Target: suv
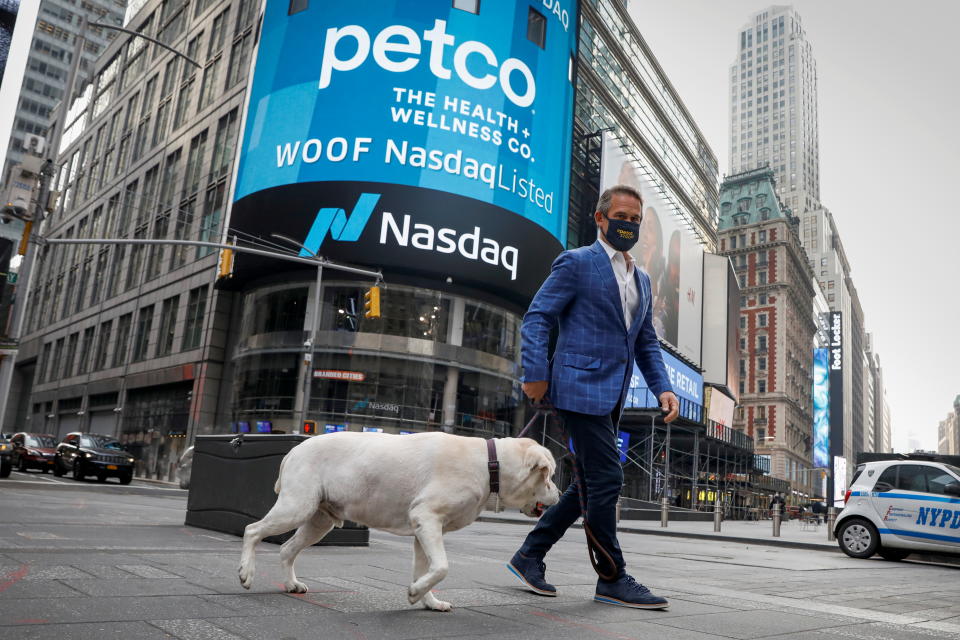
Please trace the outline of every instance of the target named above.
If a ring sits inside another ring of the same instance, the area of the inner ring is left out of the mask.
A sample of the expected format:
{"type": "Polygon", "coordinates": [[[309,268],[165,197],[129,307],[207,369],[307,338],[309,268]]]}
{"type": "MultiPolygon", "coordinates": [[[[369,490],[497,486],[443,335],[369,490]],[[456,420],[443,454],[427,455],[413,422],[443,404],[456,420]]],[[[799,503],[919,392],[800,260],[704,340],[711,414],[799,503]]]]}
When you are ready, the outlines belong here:
{"type": "Polygon", "coordinates": [[[0,478],[6,478],[10,476],[12,469],[12,446],[9,441],[8,434],[4,434],[0,433],[0,478]]]}
{"type": "Polygon", "coordinates": [[[95,475],[100,482],[104,482],[107,477],[117,477],[121,484],[128,484],[132,481],[135,458],[123,449],[122,445],[114,437],[96,434],[75,432],[67,435],[57,447],[53,474],[59,477],[71,472],[75,480],[82,480],[87,476],[95,475]]]}
{"type": "Polygon", "coordinates": [[[12,463],[19,471],[24,472],[31,468],[38,469],[46,474],[53,467],[56,443],[56,439],[53,435],[24,432],[20,432],[13,435],[11,439],[12,453],[12,463]]]}
{"type": "Polygon", "coordinates": [[[838,517],[835,530],[839,546],[848,556],[867,559],[876,553],[888,560],[901,560],[913,552],[960,554],[960,468],[945,463],[911,459],[864,463],[858,466],[845,496],[846,505],[838,517]]]}

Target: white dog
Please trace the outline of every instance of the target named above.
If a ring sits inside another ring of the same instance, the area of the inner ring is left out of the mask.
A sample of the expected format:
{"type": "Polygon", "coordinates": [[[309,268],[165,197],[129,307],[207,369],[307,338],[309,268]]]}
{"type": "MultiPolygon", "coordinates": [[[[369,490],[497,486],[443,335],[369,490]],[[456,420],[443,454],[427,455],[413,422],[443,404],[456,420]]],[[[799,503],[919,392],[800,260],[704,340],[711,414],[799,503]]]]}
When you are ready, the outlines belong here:
{"type": "MultiPolygon", "coordinates": [[[[314,437],[299,444],[284,457],[275,489],[278,501],[262,520],[245,527],[239,571],[241,586],[249,589],[253,581],[255,545],[265,538],[299,528],[293,537],[283,544],[279,553],[287,592],[304,593],[308,587],[295,576],[294,563],[299,552],[321,540],[332,528],[349,520],[399,535],[414,536],[414,570],[407,596],[411,605],[422,599],[426,608],[449,612],[451,604],[437,599],[430,590],[447,575],[448,564],[442,538],[445,532],[458,530],[474,522],[484,508],[491,491],[486,440],[434,432],[406,435],[340,432],[314,437]]],[[[542,506],[557,504],[560,494],[552,479],[556,464],[550,451],[529,438],[496,439],[501,501],[531,517],[540,517],[542,506]]]]}

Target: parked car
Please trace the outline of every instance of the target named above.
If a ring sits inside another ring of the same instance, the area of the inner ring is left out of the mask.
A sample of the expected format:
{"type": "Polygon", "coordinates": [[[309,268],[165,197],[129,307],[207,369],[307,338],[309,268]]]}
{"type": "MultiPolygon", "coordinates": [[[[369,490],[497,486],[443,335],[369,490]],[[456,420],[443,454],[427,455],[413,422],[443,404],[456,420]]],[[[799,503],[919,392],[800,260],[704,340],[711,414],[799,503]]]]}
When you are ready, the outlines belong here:
{"type": "Polygon", "coordinates": [[[0,434],[0,478],[6,478],[11,474],[12,468],[12,446],[5,434],[0,434]]]}
{"type": "Polygon", "coordinates": [[[190,446],[181,456],[177,464],[177,473],[180,489],[189,489],[192,472],[192,464],[194,452],[194,447],[190,446]]]}
{"type": "Polygon", "coordinates": [[[102,483],[109,477],[117,477],[121,484],[128,484],[132,481],[135,458],[125,450],[117,440],[110,436],[87,433],[73,432],[66,436],[56,449],[54,469],[54,475],[59,477],[71,472],[74,479],[79,481],[88,476],[95,476],[102,483]]]}
{"type": "Polygon", "coordinates": [[[12,451],[12,463],[19,471],[24,472],[32,468],[46,473],[53,468],[55,451],[57,444],[56,439],[53,435],[24,432],[20,432],[13,435],[11,439],[12,451]]]}
{"type": "Polygon", "coordinates": [[[868,558],[876,554],[887,560],[901,560],[913,552],[960,554],[960,468],[941,462],[911,459],[870,462],[858,466],[845,497],[846,505],[837,518],[835,532],[840,549],[853,558],[868,558]]]}

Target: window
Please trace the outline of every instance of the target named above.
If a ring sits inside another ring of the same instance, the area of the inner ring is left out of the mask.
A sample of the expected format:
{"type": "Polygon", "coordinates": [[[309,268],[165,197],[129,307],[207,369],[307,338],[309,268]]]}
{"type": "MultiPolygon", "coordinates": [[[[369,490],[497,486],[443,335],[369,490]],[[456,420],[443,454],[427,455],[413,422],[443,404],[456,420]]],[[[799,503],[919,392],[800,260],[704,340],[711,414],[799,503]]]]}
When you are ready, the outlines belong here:
{"type": "Polygon", "coordinates": [[[758,358],[757,365],[758,370],[765,371],[767,368],[767,359],[764,355],[758,358]]]}
{"type": "Polygon", "coordinates": [[[757,272],[757,281],[758,285],[767,285],[767,270],[761,270],[757,272]]]}
{"type": "Polygon", "coordinates": [[[89,369],[92,344],[94,339],[95,327],[89,327],[84,330],[80,348],[79,357],[77,365],[77,375],[86,373],[89,369]]]}
{"type": "Polygon", "coordinates": [[[174,296],[163,301],[161,313],[158,341],[157,356],[164,356],[170,354],[173,349],[174,338],[176,326],[176,318],[179,306],[179,296],[174,296]]]}
{"type": "Polygon", "coordinates": [[[142,361],[147,358],[149,349],[149,342],[154,312],[154,305],[150,305],[141,309],[138,314],[136,334],[134,341],[132,360],[134,362],[142,361]]]}
{"type": "Polygon", "coordinates": [[[108,320],[100,325],[100,333],[98,339],[96,353],[94,359],[92,370],[97,371],[102,369],[106,366],[108,351],[112,328],[112,320],[108,320]]]}
{"type": "Polygon", "coordinates": [[[761,243],[766,243],[767,241],[767,231],[765,230],[761,230],[758,234],[759,237],[758,242],[761,243]]]}
{"type": "Polygon", "coordinates": [[[758,314],[758,326],[762,327],[766,327],[767,325],[768,318],[766,313],[760,313],[762,314],[758,314]]]}
{"type": "Polygon", "coordinates": [[[766,305],[768,302],[768,298],[767,294],[763,293],[760,293],[758,297],[758,303],[761,305],[766,305]]]}
{"type": "Polygon", "coordinates": [[[65,359],[62,364],[63,368],[63,378],[70,378],[73,374],[79,338],[79,332],[70,335],[68,339],[65,359]]]}
{"type": "Polygon", "coordinates": [[[765,443],[766,439],[766,429],[762,427],[756,429],[757,439],[761,444],[765,443]]]}
{"type": "Polygon", "coordinates": [[[182,351],[199,347],[201,343],[204,316],[206,311],[207,291],[207,286],[202,286],[194,289],[189,292],[184,334],[182,346],[182,351]]]}
{"type": "Polygon", "coordinates": [[[767,389],[766,379],[759,379],[757,382],[757,389],[758,393],[766,393],[767,389]]]}
{"type": "Polygon", "coordinates": [[[191,140],[187,158],[185,174],[185,193],[190,194],[195,193],[199,187],[202,168],[205,157],[206,144],[207,140],[207,130],[204,130],[191,140]]]}
{"type": "Polygon", "coordinates": [[[767,351],[767,336],[763,335],[759,335],[757,341],[757,345],[758,351],[763,352],[767,351]]]}
{"type": "Polygon", "coordinates": [[[237,110],[235,109],[228,114],[220,118],[218,122],[214,145],[210,176],[213,181],[227,175],[231,168],[234,157],[234,147],[236,143],[237,131],[237,110]]]}
{"type": "Polygon", "coordinates": [[[546,26],[546,21],[545,16],[538,11],[530,7],[528,13],[527,38],[542,49],[545,48],[546,26]]]}
{"type": "Polygon", "coordinates": [[[745,316],[741,316],[739,320],[739,325],[741,329],[745,329],[746,327],[746,318],[745,316]]]}
{"type": "Polygon", "coordinates": [[[741,377],[746,375],[745,359],[740,359],[739,362],[739,373],[741,377]]]}
{"type": "Polygon", "coordinates": [[[129,347],[129,341],[132,322],[132,313],[128,313],[120,317],[118,321],[117,336],[113,361],[113,366],[117,367],[125,364],[127,351],[129,347]]]}

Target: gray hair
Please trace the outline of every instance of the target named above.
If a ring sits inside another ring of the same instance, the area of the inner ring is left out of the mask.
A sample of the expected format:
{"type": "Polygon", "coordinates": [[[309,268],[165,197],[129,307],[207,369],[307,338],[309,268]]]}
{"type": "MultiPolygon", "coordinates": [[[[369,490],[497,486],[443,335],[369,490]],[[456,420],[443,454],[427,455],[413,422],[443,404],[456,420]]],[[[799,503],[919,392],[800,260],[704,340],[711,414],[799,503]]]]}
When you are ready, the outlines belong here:
{"type": "Polygon", "coordinates": [[[640,201],[642,207],[643,201],[640,192],[633,187],[625,184],[617,184],[605,190],[600,197],[596,208],[605,216],[609,213],[612,198],[615,194],[630,196],[640,201]]]}

